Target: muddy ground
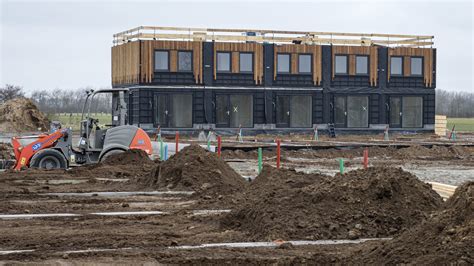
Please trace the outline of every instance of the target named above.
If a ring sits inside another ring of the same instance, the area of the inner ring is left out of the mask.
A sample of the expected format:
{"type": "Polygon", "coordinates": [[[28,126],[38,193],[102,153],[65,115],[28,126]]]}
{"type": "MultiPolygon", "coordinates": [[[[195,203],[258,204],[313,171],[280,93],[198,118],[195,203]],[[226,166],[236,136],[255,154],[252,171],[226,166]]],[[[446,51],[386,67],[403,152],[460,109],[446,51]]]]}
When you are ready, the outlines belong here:
{"type": "MultiPolygon", "coordinates": [[[[323,155],[313,151],[284,151],[282,165],[286,168],[298,168],[304,171],[278,170],[267,165],[261,175],[251,174],[255,181],[249,182],[238,174],[251,173],[256,164],[253,152],[224,153],[224,159],[232,161],[229,165],[212,154],[197,147],[193,146],[164,162],[152,161],[138,152],[129,152],[102,164],[63,171],[49,171],[31,170],[0,173],[0,213],[5,215],[22,214],[67,213],[77,216],[21,219],[17,218],[0,219],[0,260],[4,262],[39,263],[173,263],[206,264],[234,263],[251,264],[274,263],[284,264],[301,263],[373,263],[473,263],[472,182],[465,185],[446,203],[427,185],[414,175],[396,167],[387,167],[387,161],[392,160],[405,164],[435,165],[444,161],[462,167],[473,166],[473,154],[471,149],[434,151],[407,158],[399,151],[381,151],[378,158],[375,150],[369,152],[374,155],[369,170],[356,170],[342,175],[338,174],[328,175],[313,171],[312,168],[333,168],[341,150],[328,151],[323,155]],[[184,245],[237,242],[268,241],[276,246],[249,248],[223,247],[192,249],[178,248],[184,245]],[[300,245],[284,242],[291,240],[351,239],[356,242],[366,238],[376,238],[370,242],[330,245],[300,245]],[[112,191],[120,192],[135,191],[149,192],[172,190],[177,194],[104,195],[99,192],[112,191]],[[164,213],[132,214],[112,214],[116,212],[141,212],[160,211],[164,213]],[[68,195],[48,194],[59,192],[93,193],[68,195]],[[4,251],[24,251],[8,254],[4,251]]],[[[360,150],[343,152],[349,167],[360,168],[360,150]]],[[[275,165],[274,153],[270,151],[264,154],[266,164],[275,165]]]]}

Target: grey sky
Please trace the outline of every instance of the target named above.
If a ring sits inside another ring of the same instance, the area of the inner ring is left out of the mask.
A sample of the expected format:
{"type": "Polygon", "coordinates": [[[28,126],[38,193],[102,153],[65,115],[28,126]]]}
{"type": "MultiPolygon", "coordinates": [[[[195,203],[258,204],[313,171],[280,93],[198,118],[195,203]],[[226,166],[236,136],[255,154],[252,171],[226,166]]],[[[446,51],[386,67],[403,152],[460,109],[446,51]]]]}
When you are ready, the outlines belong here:
{"type": "Polygon", "coordinates": [[[1,17],[0,42],[0,86],[6,83],[24,86],[25,90],[64,88],[68,89],[88,86],[99,87],[110,87],[110,48],[112,44],[112,35],[117,32],[141,25],[165,26],[250,28],[379,33],[390,33],[434,35],[438,56],[437,88],[451,90],[474,91],[473,82],[473,5],[472,1],[416,2],[411,1],[385,2],[364,1],[340,2],[247,2],[232,1],[218,2],[138,2],[88,1],[84,2],[66,1],[12,1],[0,0],[1,17]]]}

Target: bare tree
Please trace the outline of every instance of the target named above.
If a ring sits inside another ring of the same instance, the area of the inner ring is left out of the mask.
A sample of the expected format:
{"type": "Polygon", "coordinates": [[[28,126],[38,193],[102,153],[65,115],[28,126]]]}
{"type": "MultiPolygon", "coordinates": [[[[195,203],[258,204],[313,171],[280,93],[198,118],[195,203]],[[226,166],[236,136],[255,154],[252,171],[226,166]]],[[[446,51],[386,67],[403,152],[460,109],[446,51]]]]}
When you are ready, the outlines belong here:
{"type": "Polygon", "coordinates": [[[4,102],[12,99],[20,97],[24,97],[24,95],[23,88],[20,86],[18,86],[7,84],[4,86],[6,87],[0,88],[0,102],[4,102]]]}

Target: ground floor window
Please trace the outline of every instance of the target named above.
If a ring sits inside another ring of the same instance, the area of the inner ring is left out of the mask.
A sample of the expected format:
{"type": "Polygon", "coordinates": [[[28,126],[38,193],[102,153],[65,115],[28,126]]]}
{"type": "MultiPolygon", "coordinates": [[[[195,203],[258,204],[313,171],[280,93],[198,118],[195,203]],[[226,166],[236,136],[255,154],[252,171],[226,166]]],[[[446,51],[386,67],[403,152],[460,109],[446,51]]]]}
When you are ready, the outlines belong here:
{"type": "Polygon", "coordinates": [[[244,127],[253,127],[253,96],[246,94],[236,94],[232,95],[226,94],[217,94],[216,97],[215,105],[216,115],[216,127],[229,127],[233,128],[244,127]]]}
{"type": "Polygon", "coordinates": [[[334,102],[334,122],[336,127],[361,128],[365,128],[369,126],[369,111],[368,113],[369,105],[369,96],[336,96],[334,102]]]}
{"type": "Polygon", "coordinates": [[[155,115],[154,117],[156,126],[178,128],[190,128],[193,126],[192,121],[192,99],[192,94],[171,94],[162,93],[158,94],[155,94],[154,101],[154,111],[155,115]]]}
{"type": "Polygon", "coordinates": [[[419,96],[391,96],[389,100],[389,123],[390,127],[397,128],[421,128],[423,125],[423,97],[419,96]]]}
{"type": "Polygon", "coordinates": [[[286,127],[303,128],[307,128],[312,126],[312,99],[311,95],[295,95],[291,96],[285,95],[278,95],[276,98],[276,102],[275,106],[276,110],[276,123],[277,127],[286,127]]]}

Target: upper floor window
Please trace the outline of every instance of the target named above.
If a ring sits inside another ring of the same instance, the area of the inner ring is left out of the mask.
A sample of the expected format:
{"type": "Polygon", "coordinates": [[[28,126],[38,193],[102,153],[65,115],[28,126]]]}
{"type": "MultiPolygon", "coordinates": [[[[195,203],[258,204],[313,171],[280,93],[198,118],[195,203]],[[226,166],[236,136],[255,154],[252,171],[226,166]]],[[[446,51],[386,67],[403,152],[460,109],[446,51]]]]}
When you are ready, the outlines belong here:
{"type": "Polygon", "coordinates": [[[288,54],[278,54],[277,57],[277,72],[280,73],[289,73],[290,71],[290,55],[288,54]]]}
{"type": "Polygon", "coordinates": [[[179,51],[178,54],[178,71],[191,71],[192,69],[192,52],[188,51],[179,51]]]}
{"type": "Polygon", "coordinates": [[[310,55],[304,54],[300,54],[298,58],[298,72],[301,73],[311,73],[312,71],[311,64],[312,60],[312,56],[310,55]]]}
{"type": "Polygon", "coordinates": [[[423,63],[423,59],[420,57],[411,57],[411,75],[416,76],[420,76],[422,75],[422,71],[423,67],[422,68],[423,63]]]}
{"type": "Polygon", "coordinates": [[[169,52],[167,51],[155,51],[154,56],[154,67],[155,71],[168,71],[169,69],[169,52]]]}
{"type": "Polygon", "coordinates": [[[253,72],[253,54],[251,53],[240,53],[239,56],[239,71],[243,73],[246,73],[253,72]]]}
{"type": "Polygon", "coordinates": [[[348,70],[347,57],[346,55],[336,55],[335,58],[335,74],[348,74],[348,70]]]}
{"type": "Polygon", "coordinates": [[[220,72],[230,72],[231,68],[231,57],[229,52],[218,52],[217,55],[217,71],[220,72]]]}
{"type": "Polygon", "coordinates": [[[402,68],[403,58],[401,57],[391,57],[390,68],[390,74],[393,75],[402,75],[403,73],[403,66],[402,68]]]}
{"type": "Polygon", "coordinates": [[[356,74],[360,75],[364,75],[368,74],[368,56],[356,56],[356,74]]]}

